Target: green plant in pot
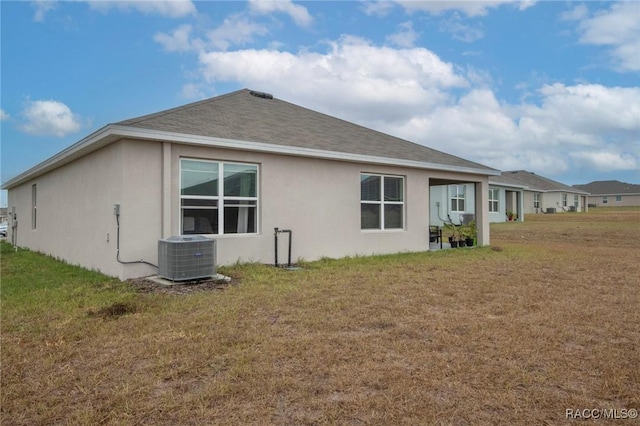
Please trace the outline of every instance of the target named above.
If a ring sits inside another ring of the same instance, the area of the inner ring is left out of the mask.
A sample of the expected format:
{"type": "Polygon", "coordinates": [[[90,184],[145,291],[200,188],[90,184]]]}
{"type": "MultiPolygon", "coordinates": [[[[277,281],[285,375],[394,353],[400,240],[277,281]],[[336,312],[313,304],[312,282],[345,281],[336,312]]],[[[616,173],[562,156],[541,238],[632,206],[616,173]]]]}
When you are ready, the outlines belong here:
{"type": "Polygon", "coordinates": [[[477,232],[476,225],[475,221],[472,221],[468,224],[462,226],[460,232],[465,241],[466,246],[473,246],[477,236],[477,232]]]}
{"type": "Polygon", "coordinates": [[[450,233],[449,237],[448,238],[450,244],[452,248],[457,248],[461,239],[461,235],[459,229],[458,230],[459,227],[451,223],[445,223],[444,226],[448,233],[450,233]]]}

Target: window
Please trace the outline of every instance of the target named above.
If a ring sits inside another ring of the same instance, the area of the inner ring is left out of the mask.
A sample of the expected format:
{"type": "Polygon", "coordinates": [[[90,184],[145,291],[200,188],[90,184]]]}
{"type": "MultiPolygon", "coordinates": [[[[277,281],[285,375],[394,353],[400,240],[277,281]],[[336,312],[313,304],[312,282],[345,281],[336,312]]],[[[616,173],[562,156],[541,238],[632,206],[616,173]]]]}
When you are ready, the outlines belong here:
{"type": "Polygon", "coordinates": [[[533,196],[533,207],[536,209],[540,208],[540,194],[538,193],[534,193],[533,196]]]}
{"type": "Polygon", "coordinates": [[[499,210],[499,190],[497,189],[489,189],[489,212],[498,212],[499,210]]]}
{"type": "Polygon", "coordinates": [[[567,207],[567,195],[568,194],[564,193],[562,195],[562,203],[563,207],[567,207]]]}
{"type": "Polygon", "coordinates": [[[579,206],[579,197],[578,195],[574,195],[574,206],[576,209],[577,210],[579,206]]]}
{"type": "Polygon", "coordinates": [[[465,201],[466,185],[450,185],[451,203],[451,212],[465,212],[465,201]]]}
{"type": "Polygon", "coordinates": [[[621,202],[622,200],[622,195],[616,195],[615,197],[615,201],[617,202],[621,202]]]}
{"type": "Polygon", "coordinates": [[[361,174],[361,229],[365,230],[370,229],[403,229],[404,217],[404,177],[399,177],[368,174],[361,174]]]}
{"type": "Polygon", "coordinates": [[[226,163],[201,160],[181,159],[180,203],[181,207],[181,234],[246,234],[257,233],[257,208],[258,200],[257,191],[258,169],[257,165],[234,163],[226,163]]]}
{"type": "Polygon", "coordinates": [[[32,188],[32,228],[34,231],[37,227],[37,185],[33,183],[32,188]]]}
{"type": "Polygon", "coordinates": [[[608,199],[607,196],[603,196],[602,198],[602,202],[603,204],[607,204],[608,203],[608,199]]]}

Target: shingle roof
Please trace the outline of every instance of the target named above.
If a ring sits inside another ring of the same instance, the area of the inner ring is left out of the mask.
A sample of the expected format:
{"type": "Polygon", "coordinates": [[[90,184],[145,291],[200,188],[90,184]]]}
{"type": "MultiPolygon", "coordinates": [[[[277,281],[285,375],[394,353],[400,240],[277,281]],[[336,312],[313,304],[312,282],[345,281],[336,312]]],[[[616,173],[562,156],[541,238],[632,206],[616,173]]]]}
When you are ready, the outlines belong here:
{"type": "Polygon", "coordinates": [[[622,182],[615,180],[608,180],[604,181],[594,181],[588,184],[576,185],[572,185],[576,188],[588,192],[592,195],[612,195],[635,194],[640,194],[640,185],[622,182]]]}
{"type": "Polygon", "coordinates": [[[501,174],[522,184],[527,186],[529,190],[533,191],[548,192],[558,191],[574,193],[582,193],[586,194],[586,192],[581,190],[561,183],[525,170],[519,170],[515,171],[505,171],[501,174]]]}
{"type": "Polygon", "coordinates": [[[124,137],[151,140],[211,146],[323,158],[452,171],[490,176],[499,174],[498,170],[408,141],[379,132],[262,94],[245,89],[239,91],[174,108],[106,125],[60,152],[4,183],[1,189],[10,189],[36,177],[62,166],[124,137]]]}
{"type": "Polygon", "coordinates": [[[482,171],[495,172],[495,169],[408,141],[373,130],[272,97],[251,95],[262,93],[243,89],[238,91],[152,114],[125,120],[115,124],[125,126],[185,134],[313,149],[319,150],[415,161],[470,168],[482,171]]]}
{"type": "Polygon", "coordinates": [[[489,184],[498,185],[510,186],[522,188],[527,188],[527,186],[519,181],[507,175],[503,174],[502,175],[490,176],[489,180],[489,184]]]}

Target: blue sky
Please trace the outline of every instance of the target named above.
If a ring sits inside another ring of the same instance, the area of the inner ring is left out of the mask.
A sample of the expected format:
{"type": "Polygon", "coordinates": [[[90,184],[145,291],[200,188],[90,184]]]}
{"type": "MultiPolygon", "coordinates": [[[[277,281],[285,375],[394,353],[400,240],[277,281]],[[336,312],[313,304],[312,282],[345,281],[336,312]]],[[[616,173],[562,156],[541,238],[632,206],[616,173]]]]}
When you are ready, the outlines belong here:
{"type": "MultiPolygon", "coordinates": [[[[3,182],[32,167],[107,124],[244,88],[265,91],[285,100],[503,170],[525,169],[571,185],[610,178],[640,184],[640,2],[480,1],[458,2],[380,1],[302,2],[283,1],[215,2],[167,1],[5,1],[1,1],[1,178],[3,182]]],[[[4,190],[0,204],[7,205],[4,190]]]]}

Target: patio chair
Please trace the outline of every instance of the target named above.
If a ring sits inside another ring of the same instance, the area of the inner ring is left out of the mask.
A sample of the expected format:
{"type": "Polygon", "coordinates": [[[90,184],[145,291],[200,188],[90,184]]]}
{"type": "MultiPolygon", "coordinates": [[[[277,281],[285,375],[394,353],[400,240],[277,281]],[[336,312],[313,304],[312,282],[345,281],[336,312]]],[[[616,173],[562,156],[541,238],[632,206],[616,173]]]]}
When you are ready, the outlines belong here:
{"type": "Polygon", "coordinates": [[[437,226],[429,226],[429,242],[439,242],[440,246],[440,250],[441,249],[443,248],[442,243],[442,228],[441,228],[437,226]]]}

